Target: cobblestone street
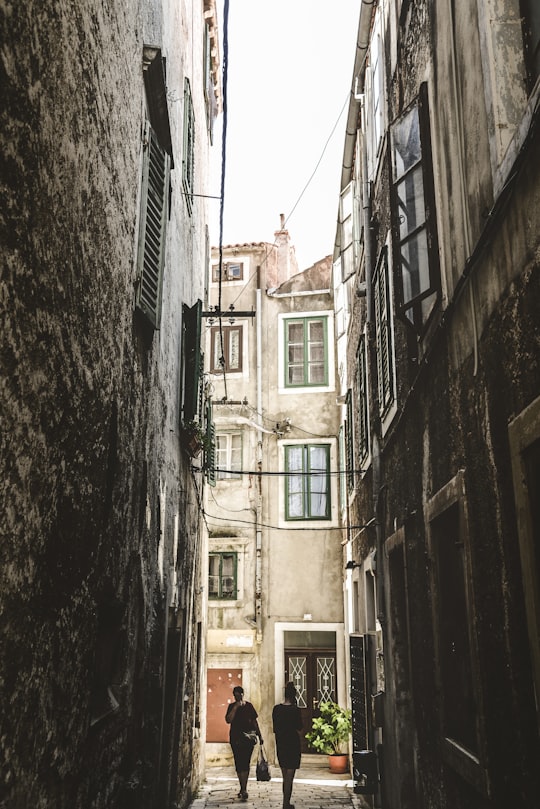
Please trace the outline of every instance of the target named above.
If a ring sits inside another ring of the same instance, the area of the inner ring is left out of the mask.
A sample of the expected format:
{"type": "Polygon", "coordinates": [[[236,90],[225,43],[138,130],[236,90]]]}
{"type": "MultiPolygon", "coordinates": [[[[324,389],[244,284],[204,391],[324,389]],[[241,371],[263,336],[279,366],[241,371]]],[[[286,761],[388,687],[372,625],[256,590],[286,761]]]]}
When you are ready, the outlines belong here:
{"type": "MultiPolygon", "coordinates": [[[[282,782],[281,773],[278,767],[271,766],[272,780],[268,782],[257,782],[255,778],[254,767],[252,765],[248,788],[249,799],[243,804],[238,797],[238,782],[233,767],[207,768],[206,779],[197,797],[192,803],[190,809],[217,809],[234,805],[248,809],[280,809],[282,802],[282,782]]],[[[333,775],[326,769],[311,767],[304,767],[297,772],[293,786],[292,803],[296,809],[369,809],[369,804],[360,796],[354,794],[352,781],[349,775],[333,775]]]]}

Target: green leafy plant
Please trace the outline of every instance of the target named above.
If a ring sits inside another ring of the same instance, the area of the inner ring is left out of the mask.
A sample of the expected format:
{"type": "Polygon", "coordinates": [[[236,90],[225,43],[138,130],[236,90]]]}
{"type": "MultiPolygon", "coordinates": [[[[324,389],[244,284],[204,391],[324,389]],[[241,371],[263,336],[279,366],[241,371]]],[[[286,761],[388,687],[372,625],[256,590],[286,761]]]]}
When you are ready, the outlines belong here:
{"type": "Polygon", "coordinates": [[[204,429],[202,427],[199,421],[194,419],[182,424],[182,431],[187,442],[187,448],[191,455],[197,455],[203,449],[207,452],[211,447],[211,440],[204,429]]]}
{"type": "Polygon", "coordinates": [[[312,730],[306,733],[306,739],[316,751],[330,755],[340,755],[351,733],[351,711],[340,706],[336,703],[329,701],[320,704],[320,716],[313,718],[312,723],[312,730]]]}

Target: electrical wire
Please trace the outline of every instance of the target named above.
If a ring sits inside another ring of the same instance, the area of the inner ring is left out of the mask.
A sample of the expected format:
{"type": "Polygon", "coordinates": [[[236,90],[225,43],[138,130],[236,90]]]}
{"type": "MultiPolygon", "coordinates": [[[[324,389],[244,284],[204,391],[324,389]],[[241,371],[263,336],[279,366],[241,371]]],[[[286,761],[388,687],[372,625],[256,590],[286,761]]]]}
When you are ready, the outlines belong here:
{"type": "MultiPolygon", "coordinates": [[[[343,105],[328,137],[325,143],[319,158],[312,173],[293,206],[290,212],[286,217],[282,229],[284,229],[289,221],[318,170],[328,146],[337,128],[350,97],[350,90],[343,105]]],[[[257,276],[257,268],[251,275],[234,300],[231,305],[233,306],[247,289],[251,283],[257,276]]],[[[266,254],[260,266],[264,266],[269,256],[268,243],[264,243],[266,254]]],[[[222,243],[220,238],[220,271],[221,269],[222,243]]],[[[277,246],[277,237],[270,246],[272,248],[277,246]]],[[[219,283],[221,289],[221,271],[219,283]]]]}
{"type": "Polygon", "coordinates": [[[219,226],[219,253],[218,276],[218,304],[220,348],[220,361],[222,368],[223,380],[225,397],[227,398],[227,388],[226,365],[224,357],[224,344],[223,325],[221,313],[222,309],[222,280],[223,258],[223,233],[225,190],[226,156],[228,87],[228,31],[229,9],[229,0],[224,0],[223,15],[223,66],[222,89],[222,106],[223,116],[221,154],[222,159],[221,168],[221,191],[219,226]]]}
{"type": "MultiPolygon", "coordinates": [[[[335,471],[327,470],[303,472],[305,471],[273,471],[228,469],[220,467],[214,467],[213,471],[225,473],[240,476],[267,477],[311,477],[316,478],[338,476],[343,476],[355,474],[364,474],[366,469],[347,469],[335,471]]],[[[203,472],[204,470],[198,467],[192,467],[193,472],[203,472]]]]}
{"type": "Polygon", "coordinates": [[[233,520],[229,518],[211,514],[205,511],[204,516],[210,520],[224,521],[229,523],[246,525],[254,527],[262,527],[274,530],[280,530],[288,532],[295,531],[311,531],[309,532],[323,531],[327,533],[332,530],[337,531],[343,531],[343,526],[332,526],[328,527],[311,525],[302,527],[293,525],[281,526],[264,523],[261,522],[237,519],[233,520]]]}

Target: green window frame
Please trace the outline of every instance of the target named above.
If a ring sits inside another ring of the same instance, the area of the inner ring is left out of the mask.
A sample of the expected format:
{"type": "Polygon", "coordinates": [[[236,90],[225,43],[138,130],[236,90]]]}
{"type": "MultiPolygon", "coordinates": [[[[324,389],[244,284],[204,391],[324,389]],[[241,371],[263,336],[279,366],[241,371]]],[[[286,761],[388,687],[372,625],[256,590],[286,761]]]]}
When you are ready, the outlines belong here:
{"type": "Polygon", "coordinates": [[[183,134],[182,173],[182,183],[188,211],[191,215],[193,208],[194,186],[194,156],[195,134],[195,118],[190,85],[189,80],[185,77],[184,86],[184,111],[183,134]]]}
{"type": "Polygon", "coordinates": [[[287,520],[314,520],[329,519],[331,514],[330,465],[330,445],[324,444],[285,445],[285,514],[287,520]]]}
{"type": "Polygon", "coordinates": [[[145,130],[141,195],[141,206],[138,249],[136,306],[143,314],[155,330],[160,328],[163,274],[168,208],[170,165],[170,156],[161,145],[155,131],[147,120],[145,130]]]}
{"type": "Polygon", "coordinates": [[[287,318],[284,322],[285,348],[285,387],[316,387],[328,385],[328,317],[287,318]]]}
{"type": "Polygon", "coordinates": [[[238,589],[237,574],[238,564],[237,553],[228,551],[226,552],[213,552],[209,553],[208,596],[210,600],[232,600],[237,598],[238,589]]]}

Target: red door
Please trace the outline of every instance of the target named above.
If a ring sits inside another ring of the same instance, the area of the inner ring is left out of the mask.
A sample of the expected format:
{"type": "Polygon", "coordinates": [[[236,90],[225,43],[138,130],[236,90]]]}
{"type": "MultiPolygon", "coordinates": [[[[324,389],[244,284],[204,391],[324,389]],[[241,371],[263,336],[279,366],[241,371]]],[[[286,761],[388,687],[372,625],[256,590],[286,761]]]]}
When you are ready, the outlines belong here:
{"type": "Polygon", "coordinates": [[[301,710],[303,723],[302,744],[302,753],[314,752],[305,740],[304,734],[311,729],[312,718],[318,715],[318,706],[323,701],[337,701],[336,672],[336,655],[335,650],[326,650],[286,649],[285,654],[285,664],[286,680],[294,682],[298,695],[298,705],[301,710]]]}

